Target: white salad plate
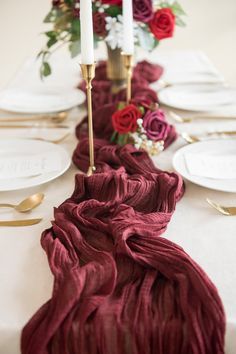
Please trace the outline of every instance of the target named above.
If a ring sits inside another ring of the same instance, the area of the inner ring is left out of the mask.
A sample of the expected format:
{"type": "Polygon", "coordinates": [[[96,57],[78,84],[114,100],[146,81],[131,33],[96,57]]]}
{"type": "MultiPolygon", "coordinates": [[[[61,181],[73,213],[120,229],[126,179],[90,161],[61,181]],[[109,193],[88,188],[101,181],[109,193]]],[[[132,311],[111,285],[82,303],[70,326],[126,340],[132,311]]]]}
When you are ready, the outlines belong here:
{"type": "Polygon", "coordinates": [[[210,157],[219,157],[219,161],[226,158],[234,158],[236,155],[236,140],[230,139],[213,139],[215,140],[210,140],[198,142],[185,146],[180,149],[174,154],[172,162],[175,170],[181,175],[185,178],[193,183],[210,189],[227,192],[232,192],[236,193],[236,178],[211,178],[199,175],[190,174],[186,161],[186,155],[190,153],[193,160],[194,158],[194,153],[197,156],[202,155],[205,157],[206,155],[210,157]]]}
{"type": "Polygon", "coordinates": [[[203,84],[205,85],[189,85],[178,85],[167,87],[159,91],[158,95],[160,103],[173,108],[184,110],[203,112],[214,111],[218,109],[223,109],[227,107],[236,103],[236,90],[225,86],[219,85],[203,84]]]}
{"type": "Polygon", "coordinates": [[[0,109],[16,113],[50,113],[69,110],[81,104],[85,101],[85,94],[81,90],[77,89],[66,89],[51,87],[36,86],[29,88],[10,88],[0,91],[0,109]]]}
{"type": "Polygon", "coordinates": [[[0,191],[8,191],[17,190],[37,186],[53,180],[62,175],[69,167],[71,163],[71,158],[65,149],[60,146],[50,143],[36,140],[24,139],[0,139],[0,191]],[[45,161],[49,166],[41,170],[44,172],[25,176],[21,176],[13,177],[16,169],[16,162],[22,161],[20,168],[24,174],[24,172],[27,168],[30,160],[31,164],[38,161],[40,155],[40,162],[42,165],[42,156],[45,156],[45,161]],[[50,163],[55,166],[51,169],[50,163]],[[6,169],[6,161],[9,162],[6,169]],[[6,170],[9,175],[8,177],[6,174],[6,170]]]}

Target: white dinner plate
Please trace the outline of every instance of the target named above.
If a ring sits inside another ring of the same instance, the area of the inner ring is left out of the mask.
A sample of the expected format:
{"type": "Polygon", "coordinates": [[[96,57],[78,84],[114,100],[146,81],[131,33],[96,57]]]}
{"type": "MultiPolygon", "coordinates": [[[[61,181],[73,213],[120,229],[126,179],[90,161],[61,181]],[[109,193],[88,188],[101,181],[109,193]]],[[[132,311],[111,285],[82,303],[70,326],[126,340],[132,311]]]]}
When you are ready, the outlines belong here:
{"type": "Polygon", "coordinates": [[[82,104],[85,100],[85,94],[81,90],[77,89],[73,89],[67,90],[59,88],[51,87],[36,86],[35,88],[23,88],[25,89],[17,88],[11,88],[0,91],[0,109],[17,113],[51,113],[55,112],[68,110],[78,105],[82,104]]]}
{"type": "Polygon", "coordinates": [[[208,85],[181,85],[171,86],[163,89],[159,91],[158,95],[160,103],[177,109],[202,112],[217,110],[219,108],[223,109],[223,108],[236,103],[236,90],[231,88],[226,87],[221,85],[208,85]]]}
{"type": "Polygon", "coordinates": [[[174,154],[172,162],[175,170],[185,178],[193,183],[210,189],[222,191],[227,192],[232,192],[236,193],[236,178],[230,179],[218,179],[208,178],[200,176],[195,176],[190,174],[187,168],[185,160],[185,153],[196,153],[218,155],[226,156],[231,156],[236,154],[236,140],[230,139],[224,139],[226,140],[218,139],[215,140],[203,141],[187,145],[180,149],[174,154]]]}
{"type": "Polygon", "coordinates": [[[40,154],[54,153],[58,158],[59,164],[59,168],[53,171],[40,174],[35,176],[18,178],[0,179],[0,191],[9,191],[22,189],[37,186],[53,180],[62,175],[69,167],[71,163],[71,159],[68,153],[60,146],[50,143],[41,141],[25,139],[1,139],[0,144],[0,156],[5,158],[15,156],[34,156],[40,154]]]}

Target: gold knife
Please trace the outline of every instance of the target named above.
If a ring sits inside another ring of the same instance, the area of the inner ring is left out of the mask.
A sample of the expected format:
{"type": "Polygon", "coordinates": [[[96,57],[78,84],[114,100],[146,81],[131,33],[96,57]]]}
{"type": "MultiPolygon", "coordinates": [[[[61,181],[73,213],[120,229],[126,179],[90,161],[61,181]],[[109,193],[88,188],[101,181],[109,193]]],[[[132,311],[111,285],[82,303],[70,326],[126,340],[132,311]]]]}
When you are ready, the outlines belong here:
{"type": "Polygon", "coordinates": [[[38,125],[33,124],[27,125],[11,124],[13,125],[0,124],[0,129],[26,129],[30,128],[41,129],[56,129],[58,128],[67,129],[71,127],[67,125],[56,124],[38,125]]]}
{"type": "Polygon", "coordinates": [[[36,219],[32,219],[16,220],[0,221],[0,226],[6,226],[6,227],[10,226],[17,227],[28,226],[37,224],[42,221],[42,218],[38,218],[36,219]]]}

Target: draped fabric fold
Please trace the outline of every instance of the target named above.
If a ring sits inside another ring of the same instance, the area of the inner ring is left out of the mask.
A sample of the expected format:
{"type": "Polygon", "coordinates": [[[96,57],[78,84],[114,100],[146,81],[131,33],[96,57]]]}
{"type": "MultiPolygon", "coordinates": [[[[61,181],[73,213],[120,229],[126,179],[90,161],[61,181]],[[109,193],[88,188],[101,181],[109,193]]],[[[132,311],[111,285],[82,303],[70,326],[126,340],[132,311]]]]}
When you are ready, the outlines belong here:
{"type": "MultiPolygon", "coordinates": [[[[23,330],[21,346],[23,354],[194,354],[219,354],[224,353],[225,316],[221,301],[215,287],[203,271],[184,251],[181,247],[162,237],[170,221],[177,202],[183,194],[183,183],[181,177],[174,173],[164,172],[154,166],[147,153],[143,151],[137,151],[132,145],[120,146],[108,144],[107,140],[95,139],[95,157],[97,169],[96,173],[89,177],[82,174],[76,174],[74,194],[55,210],[55,219],[51,228],[44,232],[41,240],[42,246],[47,254],[51,270],[54,276],[54,287],[52,297],[33,317],[23,330]]],[[[85,138],[80,141],[73,157],[74,162],[81,170],[86,171],[88,166],[88,140],[85,138]]]]}

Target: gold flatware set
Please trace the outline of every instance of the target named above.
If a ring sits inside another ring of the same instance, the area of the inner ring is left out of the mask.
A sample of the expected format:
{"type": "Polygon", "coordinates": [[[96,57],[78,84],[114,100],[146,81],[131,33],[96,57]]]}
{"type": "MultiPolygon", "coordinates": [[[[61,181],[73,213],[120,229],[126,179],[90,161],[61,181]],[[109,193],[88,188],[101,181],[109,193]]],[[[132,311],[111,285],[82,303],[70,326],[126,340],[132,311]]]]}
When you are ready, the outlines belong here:
{"type": "Polygon", "coordinates": [[[214,136],[218,136],[216,137],[223,136],[228,136],[233,137],[231,136],[236,136],[236,131],[216,131],[214,132],[209,132],[204,135],[200,136],[183,132],[180,134],[183,139],[188,143],[190,144],[201,141],[205,138],[205,139],[214,136]]]}
{"type": "Polygon", "coordinates": [[[175,122],[180,123],[189,123],[198,120],[218,120],[222,119],[227,120],[232,120],[236,118],[236,116],[223,116],[218,115],[216,116],[204,114],[198,115],[193,115],[189,117],[183,117],[175,112],[171,111],[168,112],[169,115],[175,122]]]}
{"type": "MultiPolygon", "coordinates": [[[[42,193],[39,193],[32,195],[23,200],[19,203],[15,205],[16,204],[6,203],[2,203],[0,204],[0,208],[11,208],[21,213],[25,213],[29,212],[41,204],[44,199],[44,194],[42,193]]],[[[0,226],[11,227],[16,227],[29,226],[37,224],[41,221],[42,221],[42,218],[32,218],[34,219],[29,219],[9,220],[4,220],[0,221],[0,226]]]]}
{"type": "Polygon", "coordinates": [[[0,117],[0,123],[9,123],[14,122],[12,123],[23,122],[42,121],[46,121],[54,123],[61,123],[67,119],[69,114],[69,112],[64,111],[53,114],[39,114],[23,116],[12,116],[0,117]]]}
{"type": "MultiPolygon", "coordinates": [[[[70,125],[65,124],[61,124],[68,118],[69,111],[63,111],[53,114],[40,114],[21,116],[8,116],[0,117],[0,129],[34,129],[39,130],[50,129],[64,129],[68,130],[71,128],[70,125]]],[[[44,141],[53,143],[58,144],[65,140],[70,134],[70,131],[58,139],[54,139],[46,138],[39,136],[26,137],[26,139],[30,139],[44,141]]]]}

